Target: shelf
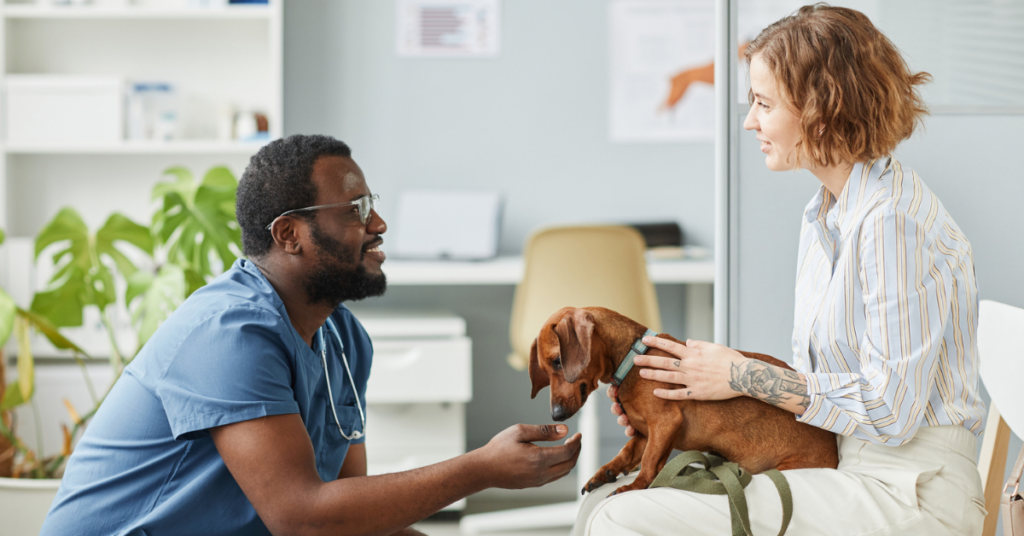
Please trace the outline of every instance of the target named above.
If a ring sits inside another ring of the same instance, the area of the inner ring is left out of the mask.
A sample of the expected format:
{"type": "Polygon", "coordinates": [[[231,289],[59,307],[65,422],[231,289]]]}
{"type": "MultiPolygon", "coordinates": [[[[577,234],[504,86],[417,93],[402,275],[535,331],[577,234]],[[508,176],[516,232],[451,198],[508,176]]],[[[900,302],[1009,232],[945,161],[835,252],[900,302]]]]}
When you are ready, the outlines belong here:
{"type": "Polygon", "coordinates": [[[5,145],[2,150],[8,154],[43,155],[51,154],[82,155],[131,155],[154,154],[211,154],[218,155],[225,154],[252,155],[265,143],[192,140],[166,142],[140,141],[126,141],[118,144],[76,145],[5,145]]]}
{"type": "MultiPolygon", "coordinates": [[[[492,260],[482,261],[436,261],[386,260],[382,268],[388,279],[388,284],[408,286],[415,285],[517,285],[523,276],[523,262],[521,257],[500,257],[492,260]]],[[[714,260],[666,260],[652,261],[648,263],[648,272],[653,284],[712,284],[714,280],[714,260]]]]}
{"type": "Polygon", "coordinates": [[[115,7],[32,5],[10,5],[3,8],[4,17],[8,19],[180,19],[228,19],[251,20],[270,20],[270,10],[268,5],[235,5],[217,8],[161,8],[134,6],[115,7]]]}

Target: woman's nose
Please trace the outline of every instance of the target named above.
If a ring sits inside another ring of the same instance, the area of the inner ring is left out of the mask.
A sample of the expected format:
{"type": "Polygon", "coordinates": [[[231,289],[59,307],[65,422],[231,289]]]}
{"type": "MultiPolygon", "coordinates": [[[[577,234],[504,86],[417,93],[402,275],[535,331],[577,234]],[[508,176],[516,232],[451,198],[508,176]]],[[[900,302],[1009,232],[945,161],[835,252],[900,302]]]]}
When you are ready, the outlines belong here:
{"type": "Polygon", "coordinates": [[[748,113],[745,118],[743,125],[745,130],[758,130],[758,124],[755,117],[755,107],[752,105],[748,113]]]}

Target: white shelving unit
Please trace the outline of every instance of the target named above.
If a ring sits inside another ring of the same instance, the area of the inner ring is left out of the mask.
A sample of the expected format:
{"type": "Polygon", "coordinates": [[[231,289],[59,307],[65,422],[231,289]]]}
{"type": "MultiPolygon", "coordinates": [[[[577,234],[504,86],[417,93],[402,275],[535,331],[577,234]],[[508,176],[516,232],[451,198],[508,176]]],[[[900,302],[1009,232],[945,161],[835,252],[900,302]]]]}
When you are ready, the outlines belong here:
{"type": "MultiPolygon", "coordinates": [[[[217,139],[216,130],[199,128],[221,104],[260,111],[267,116],[270,139],[281,137],[283,121],[282,0],[270,0],[269,4],[185,9],[186,0],[135,0],[118,8],[103,0],[80,6],[53,6],[50,0],[13,4],[0,0],[0,226],[8,235],[0,254],[0,280],[22,306],[29,306],[35,271],[31,268],[32,238],[62,207],[72,206],[94,232],[112,212],[120,212],[140,223],[148,223],[152,213],[151,190],[170,166],[185,166],[199,179],[212,166],[226,165],[238,176],[261,144],[217,139]],[[173,83],[179,100],[180,138],[165,142],[126,140],[114,143],[68,144],[62,143],[12,144],[7,141],[7,77],[16,74],[48,74],[114,76],[130,81],[173,83]]],[[[42,423],[40,436],[49,454],[60,441],[58,422],[67,417],[60,400],[68,397],[79,409],[92,405],[79,373],[73,365],[53,364],[37,368],[37,407],[42,423]]],[[[108,365],[89,365],[97,389],[104,389],[111,379],[108,365]]],[[[36,430],[32,413],[21,414],[22,435],[35,447],[36,430]]],[[[88,341],[96,330],[87,313],[85,326],[68,331],[72,339],[88,341]]]]}
{"type": "Polygon", "coordinates": [[[109,213],[117,209],[136,221],[146,222],[150,214],[149,192],[167,167],[181,164],[200,177],[212,165],[227,165],[238,176],[261,143],[218,140],[211,117],[229,107],[265,113],[271,138],[281,137],[283,120],[282,1],[270,0],[269,4],[246,4],[204,8],[187,6],[185,0],[141,0],[121,5],[107,3],[67,6],[54,5],[48,0],[38,0],[34,3],[0,3],[0,89],[5,87],[8,74],[114,75],[129,81],[160,81],[174,84],[179,111],[180,137],[168,142],[127,140],[119,143],[89,144],[15,144],[6,142],[6,118],[0,117],[0,218],[0,225],[11,237],[32,237],[62,206],[76,207],[90,227],[99,226],[109,213]]]}
{"type": "Polygon", "coordinates": [[[38,4],[7,4],[5,18],[10,19],[181,19],[257,19],[270,20],[273,16],[272,10],[261,4],[242,4],[219,7],[186,7],[131,5],[112,7],[99,5],[61,6],[48,3],[38,4]]]}

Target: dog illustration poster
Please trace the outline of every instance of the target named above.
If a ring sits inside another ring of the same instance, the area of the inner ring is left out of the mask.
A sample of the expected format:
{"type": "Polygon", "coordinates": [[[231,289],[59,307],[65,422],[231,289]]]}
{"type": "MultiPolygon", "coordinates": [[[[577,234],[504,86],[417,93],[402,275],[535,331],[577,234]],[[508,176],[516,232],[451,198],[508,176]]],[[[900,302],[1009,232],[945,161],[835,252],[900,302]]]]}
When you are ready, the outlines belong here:
{"type": "Polygon", "coordinates": [[[615,0],[609,4],[609,56],[610,60],[609,115],[610,138],[614,142],[666,142],[711,141],[714,134],[714,102],[713,77],[715,11],[714,0],[615,0]]]}

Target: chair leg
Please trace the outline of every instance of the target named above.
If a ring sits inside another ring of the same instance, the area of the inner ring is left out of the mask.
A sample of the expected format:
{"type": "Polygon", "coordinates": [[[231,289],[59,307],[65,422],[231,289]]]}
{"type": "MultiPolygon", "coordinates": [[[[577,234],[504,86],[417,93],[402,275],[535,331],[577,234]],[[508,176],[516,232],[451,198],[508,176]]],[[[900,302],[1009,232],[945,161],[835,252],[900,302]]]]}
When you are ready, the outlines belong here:
{"type": "Polygon", "coordinates": [[[983,536],[995,536],[999,514],[999,507],[1005,473],[1006,463],[1011,432],[1010,428],[1002,418],[994,403],[989,409],[989,419],[987,423],[985,435],[994,434],[991,438],[985,437],[980,458],[979,468],[982,472],[984,491],[985,506],[987,513],[984,523],[983,536]]]}

